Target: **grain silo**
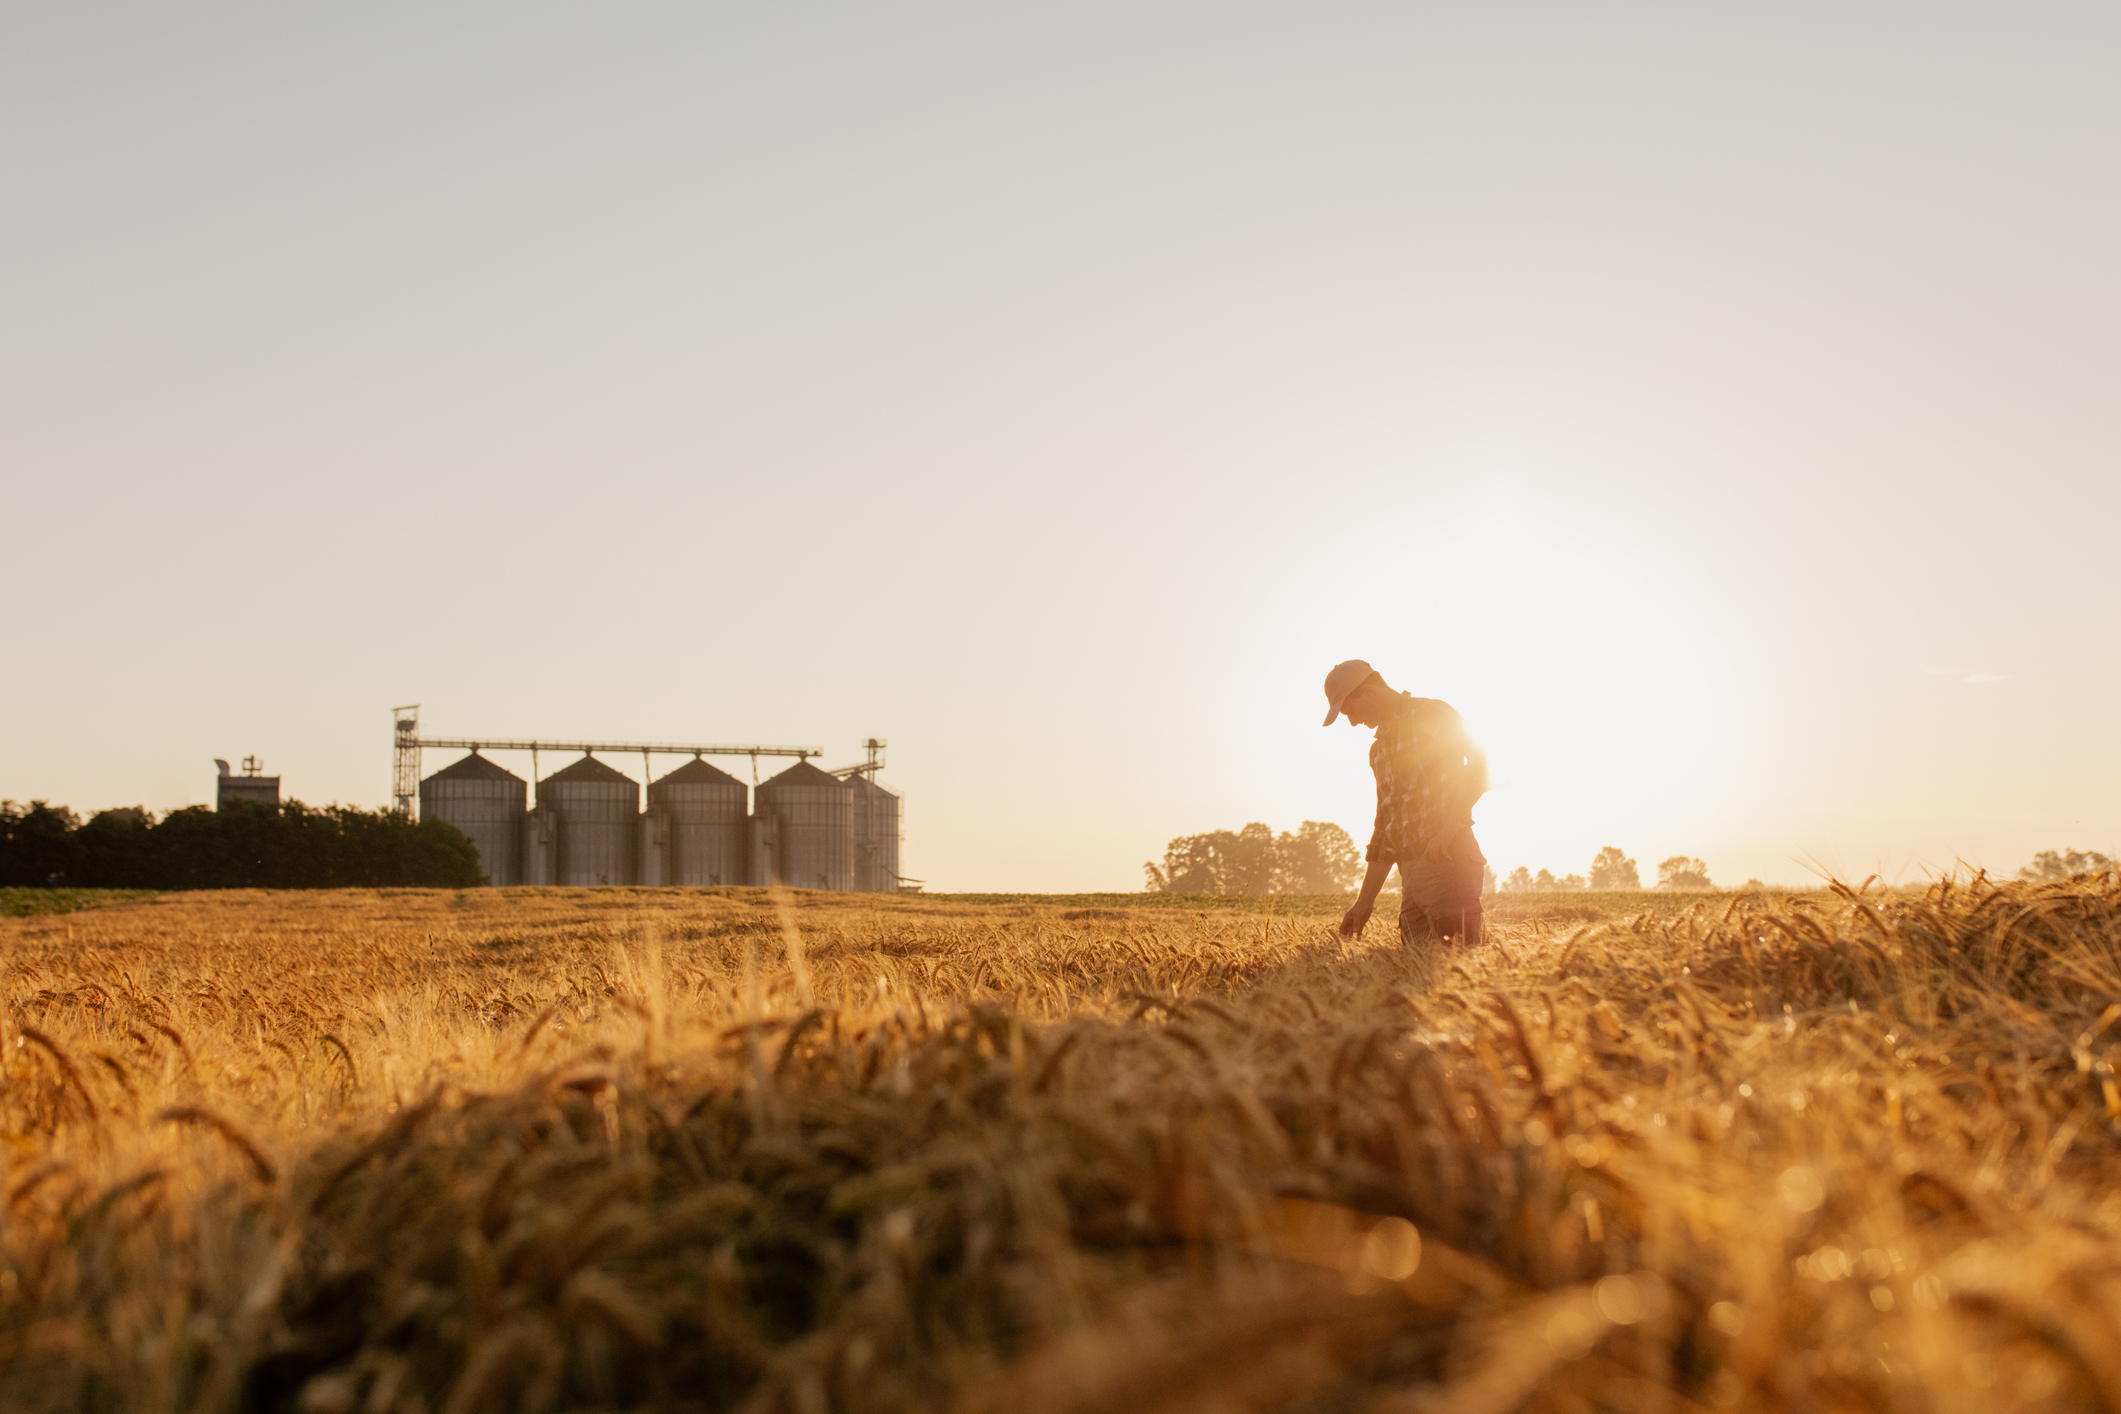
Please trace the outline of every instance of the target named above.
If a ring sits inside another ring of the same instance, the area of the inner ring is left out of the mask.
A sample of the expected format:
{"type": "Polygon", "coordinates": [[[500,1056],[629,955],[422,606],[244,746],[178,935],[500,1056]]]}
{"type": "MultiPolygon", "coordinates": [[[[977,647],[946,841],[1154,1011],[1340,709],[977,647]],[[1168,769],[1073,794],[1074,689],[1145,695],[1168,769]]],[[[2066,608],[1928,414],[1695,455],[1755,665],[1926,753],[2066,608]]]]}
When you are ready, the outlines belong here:
{"type": "Polygon", "coordinates": [[[900,874],[901,798],[860,773],[849,780],[853,855],[853,888],[859,891],[896,892],[900,874]]]}
{"type": "Polygon", "coordinates": [[[526,781],[475,752],[423,779],[419,785],[420,818],[442,820],[466,834],[478,850],[480,871],[489,885],[506,886],[523,882],[521,850],[528,789],[526,781]]]}
{"type": "Polygon", "coordinates": [[[539,783],[539,812],[550,812],[557,822],[555,883],[565,886],[631,884],[636,880],[635,857],[639,831],[639,785],[632,779],[587,755],[539,783]]]}
{"type": "Polygon", "coordinates": [[[735,777],[696,758],[652,783],[648,789],[649,817],[663,819],[669,868],[662,882],[690,886],[733,885],[746,882],[747,787],[735,777]]]}
{"type": "Polygon", "coordinates": [[[798,888],[845,891],[853,886],[852,796],[847,782],[803,761],[758,786],[757,816],[761,827],[753,830],[754,843],[763,839],[770,851],[770,861],[763,870],[754,859],[751,875],[798,888]]]}

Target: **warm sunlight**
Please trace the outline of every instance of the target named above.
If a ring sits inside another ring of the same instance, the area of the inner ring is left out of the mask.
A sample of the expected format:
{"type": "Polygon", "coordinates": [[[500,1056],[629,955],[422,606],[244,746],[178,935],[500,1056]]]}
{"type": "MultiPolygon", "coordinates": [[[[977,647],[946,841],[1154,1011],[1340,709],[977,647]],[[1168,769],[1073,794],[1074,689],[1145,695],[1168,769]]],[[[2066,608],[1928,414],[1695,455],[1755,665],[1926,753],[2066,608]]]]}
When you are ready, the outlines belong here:
{"type": "Polygon", "coordinates": [[[173,5],[120,0],[0,11],[0,505],[8,514],[0,753],[0,1414],[785,1414],[1021,1414],[2121,1411],[2121,657],[2107,649],[2121,493],[2121,182],[2121,5],[918,5],[173,5]]]}
{"type": "Polygon", "coordinates": [[[1314,655],[1328,663],[1340,644],[1360,645],[1397,688],[1452,701],[1489,754],[1493,791],[1478,812],[1484,849],[1499,872],[1520,864],[1580,871],[1604,842],[1641,850],[1698,848],[1682,837],[1663,838],[1670,822],[1710,815],[1728,783],[1732,747],[1749,729],[1706,603],[1678,579],[1679,572],[1636,541],[1583,523],[1568,529],[1511,507],[1498,507],[1471,519],[1465,531],[1428,551],[1419,567],[1383,558],[1366,567],[1348,600],[1356,608],[1314,655]],[[1470,607],[1463,613],[1409,614],[1405,585],[1439,589],[1470,607]]]}

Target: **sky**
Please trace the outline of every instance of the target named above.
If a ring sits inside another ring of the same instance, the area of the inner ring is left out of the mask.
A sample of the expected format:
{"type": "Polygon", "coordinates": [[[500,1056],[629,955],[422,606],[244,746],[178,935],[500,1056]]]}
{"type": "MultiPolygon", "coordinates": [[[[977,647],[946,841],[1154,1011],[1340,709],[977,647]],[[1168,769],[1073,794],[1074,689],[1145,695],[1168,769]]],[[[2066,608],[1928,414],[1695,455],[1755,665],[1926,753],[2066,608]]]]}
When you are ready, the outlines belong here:
{"type": "Polygon", "coordinates": [[[1703,857],[1718,882],[1920,877],[1963,863],[2012,872],[2040,848],[2121,849],[2114,527],[2121,508],[2121,10],[2098,4],[1104,5],[67,5],[0,8],[0,478],[9,607],[0,624],[0,795],[95,807],[211,802],[215,758],[257,754],[301,800],[387,803],[391,707],[416,701],[431,734],[790,743],[851,763],[875,734],[906,805],[904,872],[942,890],[1130,890],[1173,835],[1319,818],[1367,832],[1367,732],[1320,728],[1326,668],[1360,655],[1398,687],[1455,704],[1492,761],[1478,832],[1493,865],[1582,873],[1598,847],[1703,857]]]}

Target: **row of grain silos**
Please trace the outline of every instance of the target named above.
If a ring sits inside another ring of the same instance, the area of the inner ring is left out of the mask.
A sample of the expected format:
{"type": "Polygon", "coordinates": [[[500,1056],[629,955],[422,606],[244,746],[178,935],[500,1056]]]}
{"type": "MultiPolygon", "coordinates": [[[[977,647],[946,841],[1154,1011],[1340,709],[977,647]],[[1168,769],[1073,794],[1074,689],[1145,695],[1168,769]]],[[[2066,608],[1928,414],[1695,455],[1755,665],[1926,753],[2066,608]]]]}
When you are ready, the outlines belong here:
{"type": "Polygon", "coordinates": [[[638,782],[589,755],[538,782],[538,806],[529,808],[527,782],[476,751],[420,782],[420,815],[449,822],[468,836],[479,851],[482,872],[490,884],[769,885],[831,890],[896,891],[899,879],[900,797],[861,775],[843,780],[803,761],[758,786],[753,809],[743,782],[697,758],[649,784],[644,812],[638,782]]]}

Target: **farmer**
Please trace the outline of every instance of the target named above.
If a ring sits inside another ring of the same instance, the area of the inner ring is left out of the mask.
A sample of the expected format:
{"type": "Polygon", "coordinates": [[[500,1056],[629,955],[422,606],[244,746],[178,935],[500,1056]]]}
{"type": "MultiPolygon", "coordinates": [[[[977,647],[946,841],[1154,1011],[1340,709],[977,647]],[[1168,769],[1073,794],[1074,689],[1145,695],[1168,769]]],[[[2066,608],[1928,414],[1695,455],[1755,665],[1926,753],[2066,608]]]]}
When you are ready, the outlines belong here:
{"type": "Polygon", "coordinates": [[[1352,726],[1377,729],[1368,755],[1378,791],[1375,826],[1366,853],[1368,865],[1359,896],[1340,922],[1342,936],[1360,936],[1371,915],[1377,895],[1394,864],[1399,867],[1402,893],[1399,927],[1403,945],[1430,934],[1477,943],[1482,933],[1482,890],[1486,861],[1474,837],[1470,810],[1488,788],[1485,754],[1468,738],[1458,713],[1444,702],[1394,691],[1365,660],[1351,660],[1335,665],[1324,682],[1329,708],[1325,726],[1344,715],[1352,726]]]}

